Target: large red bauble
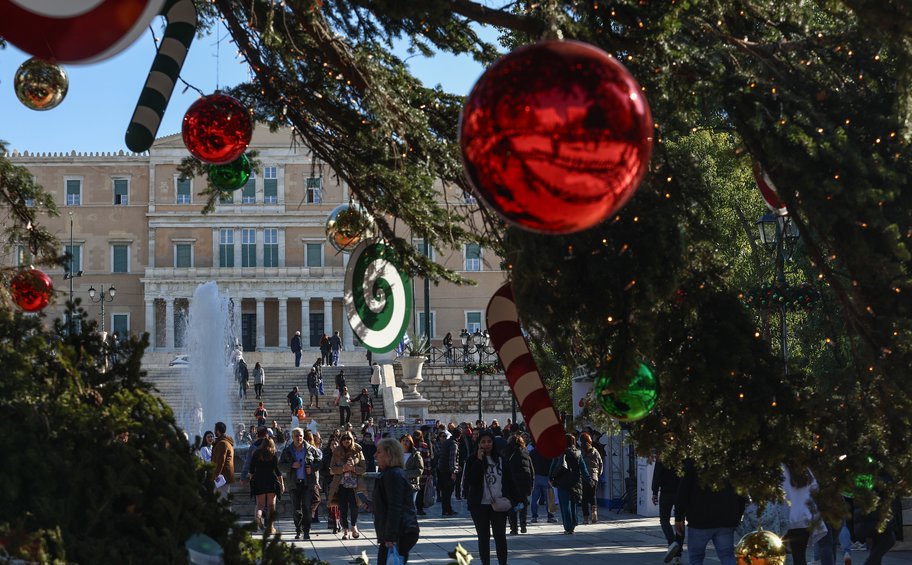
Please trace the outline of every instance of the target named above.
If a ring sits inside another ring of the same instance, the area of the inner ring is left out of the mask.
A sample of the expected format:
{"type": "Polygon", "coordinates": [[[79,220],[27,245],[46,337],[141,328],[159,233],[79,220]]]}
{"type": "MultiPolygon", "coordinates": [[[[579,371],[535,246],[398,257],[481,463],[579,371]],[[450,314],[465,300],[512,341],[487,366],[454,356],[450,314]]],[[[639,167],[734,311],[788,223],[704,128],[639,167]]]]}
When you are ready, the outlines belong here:
{"type": "Polygon", "coordinates": [[[775,214],[782,216],[788,214],[787,208],[778,193],[778,191],[770,178],[763,169],[759,162],[754,160],[752,170],[760,193],[769,209],[775,214]]]}
{"type": "Polygon", "coordinates": [[[53,290],[52,280],[43,272],[36,269],[28,269],[20,272],[14,276],[11,282],[11,295],[16,304],[23,310],[27,312],[34,312],[45,308],[49,303],[53,290]]]}
{"type": "Polygon", "coordinates": [[[164,0],[68,0],[64,1],[0,0],[0,36],[24,51],[44,60],[68,63],[88,63],[97,62],[117,54],[135,41],[144,31],[163,6],[164,0]]]}
{"type": "Polygon", "coordinates": [[[636,81],[616,59],[591,45],[570,41],[545,41],[518,49],[499,60],[482,75],[471,91],[462,113],[459,132],[464,170],[479,196],[505,219],[526,229],[549,233],[567,233],[591,228],[616,212],[633,195],[647,169],[652,149],[653,124],[648,104],[636,81]]]}
{"type": "Polygon", "coordinates": [[[212,94],[201,98],[192,104],[183,118],[182,135],[185,146],[191,154],[200,160],[215,165],[221,165],[233,162],[243,154],[249,144],[252,134],[252,122],[247,109],[235,98],[221,94],[212,94]]]}

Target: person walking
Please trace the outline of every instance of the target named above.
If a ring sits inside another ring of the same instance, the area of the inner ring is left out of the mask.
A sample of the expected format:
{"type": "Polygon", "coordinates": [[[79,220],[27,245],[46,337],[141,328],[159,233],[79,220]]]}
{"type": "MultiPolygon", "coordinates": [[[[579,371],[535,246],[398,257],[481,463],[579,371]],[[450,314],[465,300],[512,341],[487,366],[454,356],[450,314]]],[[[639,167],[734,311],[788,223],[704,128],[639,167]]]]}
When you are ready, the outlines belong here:
{"type": "Polygon", "coordinates": [[[326,333],[323,333],[320,342],[321,359],[321,363],[323,366],[327,366],[331,365],[330,352],[331,349],[330,346],[329,338],[326,333]]]}
{"type": "Polygon", "coordinates": [[[451,332],[447,332],[447,333],[443,339],[443,344],[445,351],[445,360],[447,364],[453,364],[453,337],[451,332]]]}
{"type": "Polygon", "coordinates": [[[220,421],[216,423],[214,428],[216,440],[212,448],[212,459],[213,469],[211,477],[215,484],[220,498],[226,498],[231,484],[234,482],[234,441],[227,433],[227,427],[225,423],[220,421]]]}
{"type": "Polygon", "coordinates": [[[351,416],[351,399],[347,387],[343,386],[340,393],[335,402],[339,408],[340,418],[340,427],[344,426],[349,423],[351,416]]]}
{"type": "Polygon", "coordinates": [[[410,550],[416,545],[420,533],[414,501],[413,485],[408,476],[408,462],[422,459],[416,454],[406,457],[401,444],[392,438],[384,438],[378,443],[376,456],[380,475],[375,481],[372,498],[373,504],[374,524],[378,546],[377,565],[386,565],[390,550],[394,547],[401,557],[403,563],[407,563],[410,550]]]}
{"type": "Polygon", "coordinates": [[[371,415],[373,405],[373,401],[371,396],[368,392],[366,388],[362,388],[361,392],[357,396],[352,399],[352,402],[357,402],[359,403],[361,418],[361,424],[364,424],[371,415]]]}
{"type": "Polygon", "coordinates": [[[329,338],[329,344],[331,352],[331,358],[333,366],[338,366],[339,362],[339,359],[342,347],[342,343],[341,339],[339,335],[339,331],[335,331],[332,337],[329,338]]]}
{"type": "Polygon", "coordinates": [[[687,460],[685,464],[684,474],[679,484],[674,506],[675,522],[675,531],[678,536],[684,536],[685,519],[688,526],[687,542],[690,565],[704,565],[707,544],[712,541],[718,558],[722,565],[736,565],[734,550],[734,531],[740,522],[747,500],[736,493],[730,484],[717,491],[700,485],[698,473],[692,460],[687,460]]]}
{"type": "Polygon", "coordinates": [[[209,463],[212,459],[212,449],[215,441],[215,437],[212,431],[207,430],[204,434],[202,444],[199,451],[199,456],[204,462],[209,463]]]}
{"type": "Polygon", "coordinates": [[[516,506],[510,510],[508,516],[510,527],[510,534],[527,533],[527,520],[529,501],[533,488],[535,475],[531,459],[524,440],[521,434],[514,434],[508,441],[509,454],[507,458],[510,472],[515,489],[518,502],[516,506]]]}
{"type": "Polygon", "coordinates": [[[374,398],[377,398],[379,395],[379,390],[381,382],[381,368],[378,362],[374,362],[371,368],[372,370],[370,379],[370,383],[373,389],[374,398]]]}
{"type": "Polygon", "coordinates": [[[340,370],[338,374],[336,375],[335,380],[335,386],[337,391],[341,392],[346,385],[346,379],[344,374],[344,370],[340,370]]]}
{"type": "Polygon", "coordinates": [[[414,442],[413,437],[409,434],[405,434],[399,439],[403,454],[403,467],[406,477],[409,481],[412,488],[411,501],[414,506],[417,495],[422,486],[422,480],[424,473],[424,461],[414,442]]]}
{"type": "MultiPolygon", "coordinates": [[[[472,434],[471,424],[465,423],[460,424],[461,436],[458,442],[458,460],[462,462],[467,461],[469,457],[473,455],[476,449],[472,434]]],[[[456,475],[454,493],[456,500],[461,500],[464,496],[464,490],[463,486],[465,466],[461,464],[456,475]]]]}
{"type": "Polygon", "coordinates": [[[341,529],[340,509],[337,504],[334,506],[330,505],[329,493],[333,478],[331,470],[332,455],[340,444],[337,437],[331,436],[327,445],[322,450],[322,463],[320,473],[320,487],[322,492],[326,493],[327,521],[327,528],[332,530],[332,534],[337,534],[341,529]]]}
{"type": "Polygon", "coordinates": [[[421,487],[417,492],[416,497],[416,510],[418,515],[426,515],[425,509],[425,491],[427,487],[427,482],[432,476],[434,469],[432,465],[431,449],[424,439],[424,432],[420,429],[414,431],[413,440],[417,450],[423,461],[423,473],[420,481],[421,487]]]}
{"type": "Polygon", "coordinates": [[[652,483],[651,482],[653,504],[659,505],[659,516],[660,526],[668,544],[664,562],[670,562],[674,559],[676,563],[680,563],[684,539],[684,534],[677,535],[671,523],[671,517],[679,484],[681,479],[673,469],[665,466],[661,460],[657,460],[654,467],[652,483]]]}
{"type": "Polygon", "coordinates": [[[296,532],[295,539],[310,539],[310,533],[313,511],[312,504],[318,476],[318,469],[322,462],[322,452],[306,441],[304,431],[299,427],[291,431],[292,442],[286,445],[279,458],[279,469],[288,476],[286,484],[290,486],[292,497],[293,516],[296,532]]]}
{"type": "Polygon", "coordinates": [[[531,523],[537,523],[539,515],[538,508],[539,504],[544,505],[547,513],[547,523],[557,523],[554,513],[549,508],[549,500],[553,498],[553,492],[550,482],[550,470],[552,463],[552,459],[542,456],[533,444],[530,452],[530,456],[535,474],[534,479],[533,489],[531,497],[531,523]]]}
{"type": "Polygon", "coordinates": [[[249,371],[246,363],[243,358],[239,358],[237,363],[236,372],[236,376],[239,386],[239,399],[246,399],[249,386],[249,371]]]}
{"type": "Polygon", "coordinates": [[[276,510],[275,499],[283,493],[285,489],[283,476],[279,469],[275,443],[272,438],[268,438],[257,448],[252,457],[249,476],[251,485],[251,491],[256,500],[255,520],[259,531],[264,528],[264,512],[268,512],[272,525],[269,530],[269,536],[275,533],[276,510]]]}
{"type": "Polygon", "coordinates": [[[303,400],[301,397],[297,386],[294,386],[291,391],[287,396],[287,400],[293,417],[297,417],[297,411],[303,408],[303,400]]]}
{"type": "Polygon", "coordinates": [[[265,427],[267,422],[268,412],[265,407],[262,401],[258,403],[258,407],[254,411],[252,415],[255,420],[256,420],[258,428],[265,427]]]}
{"type": "Polygon", "coordinates": [[[301,335],[301,331],[296,331],[292,339],[290,344],[290,348],[294,355],[295,363],[294,367],[300,367],[300,363],[302,355],[303,348],[303,344],[301,335]]]}
{"type": "Polygon", "coordinates": [[[265,374],[260,362],[256,362],[253,371],[253,379],[255,394],[255,398],[260,401],[263,391],[263,387],[265,383],[265,374]]]}
{"type": "Polygon", "coordinates": [[[449,438],[444,439],[439,449],[436,469],[441,501],[442,513],[444,517],[453,516],[457,515],[452,506],[452,498],[460,464],[458,456],[459,428],[456,428],[449,438]]]}
{"type": "Polygon", "coordinates": [[[312,367],[307,377],[307,384],[309,395],[309,403],[306,408],[314,407],[315,404],[318,409],[319,407],[318,376],[316,369],[312,367]]]}
{"type": "Polygon", "coordinates": [[[589,480],[583,481],[582,486],[582,511],[584,524],[596,524],[598,517],[597,512],[596,491],[603,469],[603,461],[599,452],[594,448],[591,436],[587,431],[580,434],[580,439],[582,450],[582,454],[589,472],[589,480]]]}
{"type": "MultiPolygon", "coordinates": [[[[820,520],[820,516],[812,498],[813,492],[817,490],[817,483],[809,468],[796,466],[795,470],[786,465],[782,465],[783,477],[782,487],[789,506],[789,528],[785,537],[786,541],[789,546],[794,565],[807,565],[806,550],[809,545],[814,545],[827,534],[826,526],[820,520]]],[[[828,562],[833,563],[832,551],[828,556],[828,562]]]]}
{"type": "Polygon", "coordinates": [[[550,471],[551,482],[557,489],[559,506],[565,534],[574,534],[578,521],[578,506],[582,498],[582,485],[584,481],[590,480],[588,469],[580,451],[576,447],[575,437],[571,434],[566,434],[566,448],[564,454],[553,461],[550,471]]]}
{"type": "Polygon", "coordinates": [[[329,504],[340,508],[341,523],[343,530],[342,539],[359,538],[360,533],[357,527],[358,512],[357,491],[363,476],[366,472],[366,465],[361,446],[355,443],[352,434],[345,431],[341,436],[339,447],[333,452],[330,470],[333,477],[329,495],[329,504]]]}
{"type": "Polygon", "coordinates": [[[506,530],[507,512],[520,501],[514,490],[515,483],[510,472],[510,466],[500,455],[494,443],[494,437],[488,429],[480,433],[476,452],[466,463],[465,481],[467,502],[478,537],[478,552],[482,565],[490,565],[490,539],[493,533],[497,558],[499,565],[506,565],[508,557],[506,530]]]}

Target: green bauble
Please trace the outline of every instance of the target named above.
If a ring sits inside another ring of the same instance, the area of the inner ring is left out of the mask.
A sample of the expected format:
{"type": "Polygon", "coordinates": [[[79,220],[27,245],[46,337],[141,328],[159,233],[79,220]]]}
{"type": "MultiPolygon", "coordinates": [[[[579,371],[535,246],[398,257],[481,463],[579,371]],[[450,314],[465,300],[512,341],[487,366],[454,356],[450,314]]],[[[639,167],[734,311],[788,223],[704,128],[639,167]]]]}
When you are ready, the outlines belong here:
{"type": "Polygon", "coordinates": [[[251,165],[247,156],[243,154],[239,158],[230,163],[223,165],[210,165],[208,169],[208,176],[211,183],[219,190],[224,192],[228,192],[236,190],[244,186],[250,177],[251,171],[251,165]]]}
{"type": "Polygon", "coordinates": [[[611,416],[622,421],[634,421],[645,417],[655,406],[658,395],[658,384],[653,373],[647,365],[641,363],[636,375],[625,391],[618,392],[612,387],[608,376],[604,374],[597,375],[594,385],[596,395],[603,409],[611,416]]]}

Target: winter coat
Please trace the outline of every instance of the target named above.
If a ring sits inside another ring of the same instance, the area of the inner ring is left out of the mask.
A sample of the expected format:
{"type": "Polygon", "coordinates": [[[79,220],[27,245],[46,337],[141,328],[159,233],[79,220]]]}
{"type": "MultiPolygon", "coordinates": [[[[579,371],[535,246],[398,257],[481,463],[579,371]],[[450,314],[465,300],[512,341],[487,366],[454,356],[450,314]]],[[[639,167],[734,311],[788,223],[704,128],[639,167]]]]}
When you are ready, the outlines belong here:
{"type": "Polygon", "coordinates": [[[406,477],[409,481],[412,489],[416,491],[419,490],[421,482],[421,478],[424,473],[424,463],[422,455],[417,449],[413,449],[410,453],[412,454],[405,463],[404,472],[406,477]]]}
{"type": "Polygon", "coordinates": [[[387,541],[398,542],[404,533],[417,533],[419,529],[416,510],[413,500],[411,487],[402,468],[398,467],[392,467],[384,470],[375,482],[372,498],[373,505],[374,525],[378,543],[383,543],[387,541]]]}
{"type": "Polygon", "coordinates": [[[590,475],[590,483],[597,484],[603,472],[603,461],[601,455],[593,446],[588,449],[583,451],[583,456],[590,475]]]}
{"type": "Polygon", "coordinates": [[[292,352],[297,353],[302,352],[302,339],[300,335],[295,335],[291,341],[290,347],[292,352]]]}
{"type": "MultiPolygon", "coordinates": [[[[298,460],[298,452],[294,449],[294,444],[290,442],[283,449],[279,457],[279,468],[286,476],[286,488],[291,489],[295,488],[297,484],[297,469],[292,468],[291,465],[298,460]]],[[[305,480],[308,487],[314,486],[317,480],[319,471],[322,464],[322,459],[323,455],[321,450],[314,447],[305,441],[303,444],[303,461],[305,465],[310,465],[312,472],[309,476],[305,473],[305,480]]]]}
{"type": "Polygon", "coordinates": [[[459,469],[458,447],[456,441],[451,437],[443,442],[440,447],[437,459],[436,469],[440,472],[445,472],[449,474],[457,474],[459,469]]]}
{"type": "MultiPolygon", "coordinates": [[[[485,481],[485,469],[487,465],[487,460],[479,460],[475,455],[467,460],[464,476],[465,498],[470,509],[479,507],[486,488],[485,481]]],[[[517,493],[515,481],[511,479],[510,464],[501,456],[494,463],[500,467],[502,474],[501,478],[502,492],[492,494],[507,497],[514,506],[525,499],[517,493]]]]}
{"type": "Polygon", "coordinates": [[[356,490],[360,491],[364,489],[364,482],[363,477],[366,472],[366,462],[361,445],[353,443],[353,449],[347,451],[341,445],[334,450],[331,458],[330,471],[332,479],[329,489],[328,498],[328,504],[334,506],[338,505],[338,500],[337,496],[343,474],[343,468],[348,458],[352,459],[354,466],[352,473],[356,475],[358,479],[358,486],[356,490]]]}
{"type": "Polygon", "coordinates": [[[675,520],[680,521],[687,520],[689,527],[701,529],[734,528],[739,525],[746,503],[746,499],[738,495],[730,484],[718,491],[713,491],[700,485],[698,476],[692,462],[688,461],[685,465],[685,471],[678,488],[674,506],[675,520]]]}
{"type": "Polygon", "coordinates": [[[234,442],[232,438],[226,434],[217,439],[212,448],[212,459],[211,461],[214,466],[213,473],[211,478],[214,482],[219,475],[223,476],[228,484],[234,483],[234,442]]]}
{"type": "Polygon", "coordinates": [[[265,376],[264,369],[261,367],[253,369],[253,381],[255,385],[265,385],[265,376]]]}
{"type": "Polygon", "coordinates": [[[370,385],[381,385],[381,368],[379,364],[372,366],[372,373],[370,379],[370,385]]]}
{"type": "Polygon", "coordinates": [[[654,468],[651,488],[653,495],[658,495],[660,490],[666,494],[674,495],[677,491],[680,482],[680,478],[677,474],[674,469],[665,466],[661,461],[657,461],[654,468]]]}
{"type": "Polygon", "coordinates": [[[509,456],[509,463],[510,473],[512,480],[515,484],[517,493],[527,505],[528,499],[531,496],[534,484],[534,471],[530,455],[526,449],[516,447],[509,456]]]}
{"type": "Polygon", "coordinates": [[[570,492],[574,499],[579,502],[582,498],[582,481],[586,481],[590,480],[588,469],[580,451],[575,446],[567,448],[562,456],[554,460],[551,467],[550,476],[551,480],[558,489],[570,492]]]}

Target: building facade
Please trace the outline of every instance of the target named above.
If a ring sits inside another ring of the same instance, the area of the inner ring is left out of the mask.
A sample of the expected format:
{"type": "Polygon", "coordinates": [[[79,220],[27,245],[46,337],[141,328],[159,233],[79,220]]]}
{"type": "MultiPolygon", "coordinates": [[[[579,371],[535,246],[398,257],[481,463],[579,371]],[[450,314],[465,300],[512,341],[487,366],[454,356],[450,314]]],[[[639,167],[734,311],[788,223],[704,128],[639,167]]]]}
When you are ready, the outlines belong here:
{"type": "MultiPolygon", "coordinates": [[[[205,188],[206,178],[180,179],[176,168],[188,154],[179,134],[158,139],[148,154],[51,154],[14,151],[10,158],[16,164],[25,166],[58,203],[60,217],[39,219],[58,238],[69,259],[65,269],[47,270],[55,285],[56,301],[45,310],[50,319],[65,316],[67,299],[79,298],[91,317],[101,320],[100,295],[115,286],[115,298],[103,304],[105,330],[120,335],[149,333],[152,351],[180,351],[184,346],[186,317],[194,290],[202,283],[216,280],[220,292],[231,299],[235,330],[246,351],[277,351],[286,349],[295,331],[301,331],[306,346],[316,347],[322,334],[339,330],[347,350],[357,345],[343,314],[342,297],[348,254],[338,252],[326,242],[325,222],[333,208],[350,201],[350,188],[285,130],[273,133],[261,126],[255,130],[250,148],[257,151],[261,169],[243,188],[221,198],[213,213],[201,214],[207,198],[198,194],[205,188]],[[96,288],[94,302],[89,296],[88,288],[96,288]]],[[[432,285],[430,293],[431,337],[438,342],[450,331],[457,342],[460,328],[484,328],[484,310],[491,295],[506,279],[499,259],[492,251],[465,244],[461,250],[432,250],[434,260],[479,282],[476,286],[432,285]]],[[[410,335],[415,336],[424,325],[424,281],[415,280],[415,312],[410,335]]],[[[441,189],[441,196],[456,206],[474,204],[470,197],[441,189]]],[[[11,265],[28,264],[29,259],[23,247],[9,249],[11,265]]]]}

